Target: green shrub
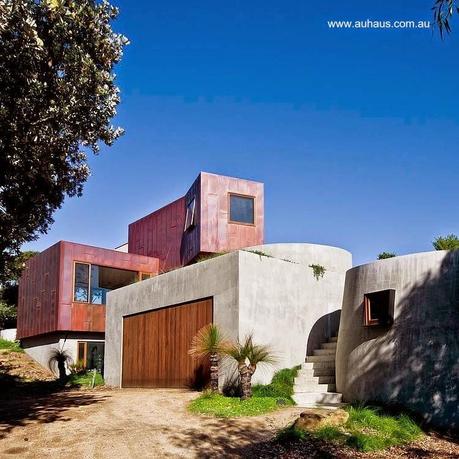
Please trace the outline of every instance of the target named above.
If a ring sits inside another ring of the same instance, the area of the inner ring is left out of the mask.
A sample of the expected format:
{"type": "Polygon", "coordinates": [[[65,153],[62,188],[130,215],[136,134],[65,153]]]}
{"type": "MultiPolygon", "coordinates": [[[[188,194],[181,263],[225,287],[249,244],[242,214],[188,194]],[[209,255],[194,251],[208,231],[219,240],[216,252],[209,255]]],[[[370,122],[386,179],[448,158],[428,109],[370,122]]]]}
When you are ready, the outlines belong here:
{"type": "Polygon", "coordinates": [[[20,345],[19,341],[11,341],[0,338],[0,349],[5,350],[7,350],[11,352],[18,352],[23,353],[24,349],[20,347],[20,345]]]}
{"type": "MultiPolygon", "coordinates": [[[[69,384],[72,386],[76,386],[91,387],[93,379],[93,371],[87,371],[83,373],[72,373],[69,377],[69,384]]],[[[100,373],[96,372],[95,382],[95,386],[105,385],[105,381],[100,373]]]]}
{"type": "Polygon", "coordinates": [[[312,435],[323,440],[337,442],[348,446],[354,449],[365,452],[375,451],[385,449],[396,445],[400,445],[411,442],[418,438],[422,435],[422,431],[418,425],[408,416],[404,414],[394,416],[385,414],[381,408],[360,406],[352,407],[345,408],[349,413],[349,418],[345,425],[340,427],[327,426],[311,432],[312,435]]]}
{"type": "Polygon", "coordinates": [[[286,443],[293,442],[306,439],[308,435],[305,431],[297,428],[293,425],[290,426],[279,431],[276,436],[276,441],[282,443],[286,443]]]}
{"type": "Polygon", "coordinates": [[[289,405],[294,404],[292,399],[294,380],[298,373],[298,370],[302,367],[298,366],[290,369],[282,369],[275,373],[270,384],[266,385],[254,385],[252,389],[254,397],[277,397],[285,400],[289,405]]]}

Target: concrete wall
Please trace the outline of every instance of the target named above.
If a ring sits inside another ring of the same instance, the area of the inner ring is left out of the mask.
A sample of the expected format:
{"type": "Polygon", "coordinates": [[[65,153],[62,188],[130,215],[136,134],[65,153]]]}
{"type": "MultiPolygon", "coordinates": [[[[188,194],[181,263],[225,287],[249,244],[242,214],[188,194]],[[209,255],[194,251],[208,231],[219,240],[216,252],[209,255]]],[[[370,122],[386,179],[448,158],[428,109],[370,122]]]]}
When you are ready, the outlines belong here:
{"type": "Polygon", "coordinates": [[[325,341],[327,336],[337,331],[337,325],[333,331],[332,321],[322,320],[332,315],[340,308],[346,270],[351,266],[351,255],[340,249],[322,246],[317,250],[307,244],[260,246],[258,250],[271,251],[281,258],[291,257],[292,261],[285,261],[279,258],[262,256],[246,251],[238,251],[170,272],[136,284],[108,293],[105,359],[105,377],[108,384],[118,386],[121,378],[122,319],[126,315],[213,296],[214,300],[214,322],[220,326],[231,339],[243,338],[252,331],[256,341],[263,344],[269,344],[279,357],[276,367],[257,370],[253,382],[269,382],[275,369],[297,365],[304,361],[309,338],[313,335],[325,341]],[[316,281],[309,267],[310,263],[320,263],[327,269],[324,278],[316,281]],[[337,263],[333,253],[342,258],[341,264],[337,263]]]}
{"type": "MultiPolygon", "coordinates": [[[[77,341],[104,341],[103,334],[69,334],[65,335],[61,333],[54,333],[56,334],[27,338],[21,341],[23,347],[26,353],[46,369],[50,369],[49,364],[51,353],[54,349],[63,349],[67,351],[71,358],[71,363],[75,363],[77,360],[77,341]]],[[[51,370],[58,376],[57,368],[52,367],[51,370]]]]}
{"type": "Polygon", "coordinates": [[[123,316],[138,312],[152,310],[162,307],[186,302],[212,296],[214,301],[214,322],[219,324],[227,331],[231,338],[237,338],[238,316],[238,251],[163,274],[147,280],[110,292],[107,297],[106,335],[105,358],[105,379],[108,385],[120,386],[121,376],[122,322],[123,316]]]}
{"type": "Polygon", "coordinates": [[[429,422],[440,426],[458,428],[459,420],[459,252],[438,251],[411,255],[384,260],[353,268],[347,274],[337,349],[337,389],[346,401],[376,401],[401,404],[420,414],[429,422]],[[386,328],[363,327],[363,297],[365,293],[386,289],[395,289],[394,323],[386,328]]]}
{"type": "Polygon", "coordinates": [[[247,250],[258,250],[273,257],[260,256],[246,251],[240,251],[239,276],[239,334],[241,338],[252,332],[257,342],[269,344],[277,356],[277,362],[274,368],[261,368],[254,374],[254,382],[269,383],[275,369],[290,367],[303,363],[308,352],[318,347],[330,337],[337,334],[339,322],[339,312],[342,303],[345,273],[352,265],[351,254],[339,248],[308,244],[274,244],[260,246],[247,250]],[[323,278],[317,280],[314,276],[309,264],[319,264],[325,267],[326,271],[323,278]]]}
{"type": "Polygon", "coordinates": [[[10,341],[15,341],[16,339],[17,333],[17,329],[15,328],[9,328],[11,329],[6,329],[0,330],[0,337],[3,339],[10,341]]]}

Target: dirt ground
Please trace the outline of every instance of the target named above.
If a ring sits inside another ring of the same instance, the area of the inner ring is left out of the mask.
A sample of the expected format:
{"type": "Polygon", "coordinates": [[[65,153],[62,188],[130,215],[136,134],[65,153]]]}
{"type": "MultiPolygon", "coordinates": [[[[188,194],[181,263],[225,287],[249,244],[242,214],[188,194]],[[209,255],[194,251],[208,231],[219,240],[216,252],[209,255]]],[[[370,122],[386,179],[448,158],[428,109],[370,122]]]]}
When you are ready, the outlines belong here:
{"type": "Polygon", "coordinates": [[[23,412],[16,416],[8,416],[8,412],[3,413],[6,418],[3,422],[2,410],[7,406],[0,408],[0,457],[43,458],[69,457],[74,458],[213,457],[237,455],[242,454],[244,447],[251,443],[269,439],[276,428],[286,426],[302,410],[298,409],[282,410],[268,416],[231,420],[218,419],[191,415],[186,410],[186,403],[196,397],[196,393],[177,390],[114,390],[110,391],[72,391],[55,394],[51,397],[33,401],[30,407],[25,407],[23,412]]]}
{"type": "MultiPolygon", "coordinates": [[[[2,401],[0,407],[0,458],[126,458],[174,458],[239,457],[259,458],[362,457],[355,453],[347,454],[312,444],[295,446],[286,449],[270,441],[277,430],[290,424],[301,412],[301,408],[288,408],[263,416],[241,419],[221,419],[192,415],[186,411],[186,404],[198,394],[179,390],[112,390],[72,390],[55,393],[41,398],[27,398],[20,401],[2,401]]],[[[374,455],[370,457],[459,458],[459,446],[453,443],[429,437],[424,442],[406,449],[393,449],[383,455],[374,455]]]]}

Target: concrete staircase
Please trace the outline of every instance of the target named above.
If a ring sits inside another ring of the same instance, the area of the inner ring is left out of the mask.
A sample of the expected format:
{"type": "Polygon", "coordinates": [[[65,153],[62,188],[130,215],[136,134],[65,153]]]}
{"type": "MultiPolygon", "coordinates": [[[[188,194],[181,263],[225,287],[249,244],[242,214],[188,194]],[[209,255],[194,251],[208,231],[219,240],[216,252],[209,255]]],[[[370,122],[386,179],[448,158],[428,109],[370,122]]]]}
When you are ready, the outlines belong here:
{"type": "Polygon", "coordinates": [[[322,344],[320,349],[314,350],[313,355],[306,357],[306,361],[302,365],[295,380],[293,398],[299,407],[304,407],[320,406],[327,407],[336,407],[341,405],[342,394],[336,392],[335,369],[335,361],[337,341],[337,337],[331,337],[327,343],[322,344]]]}

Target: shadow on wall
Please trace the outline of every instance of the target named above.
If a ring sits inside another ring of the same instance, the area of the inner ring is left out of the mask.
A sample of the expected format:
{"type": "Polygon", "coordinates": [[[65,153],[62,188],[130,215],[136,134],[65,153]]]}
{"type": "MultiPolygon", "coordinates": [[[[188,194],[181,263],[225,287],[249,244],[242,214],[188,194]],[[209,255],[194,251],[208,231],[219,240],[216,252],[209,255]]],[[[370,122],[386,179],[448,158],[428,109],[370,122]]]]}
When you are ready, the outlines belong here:
{"type": "MultiPolygon", "coordinates": [[[[448,253],[443,260],[439,269],[430,270],[407,291],[397,298],[396,315],[393,325],[379,330],[368,328],[363,331],[363,340],[356,355],[349,361],[348,392],[356,400],[376,401],[402,405],[421,415],[427,423],[457,431],[459,427],[459,251],[448,253]]],[[[402,271],[400,282],[408,283],[410,279],[404,279],[402,271]]]]}
{"type": "Polygon", "coordinates": [[[339,327],[341,311],[338,310],[331,313],[325,315],[320,318],[313,326],[310,332],[308,337],[307,348],[307,355],[313,355],[313,351],[320,348],[320,344],[327,342],[332,336],[337,336],[339,327]]]}

